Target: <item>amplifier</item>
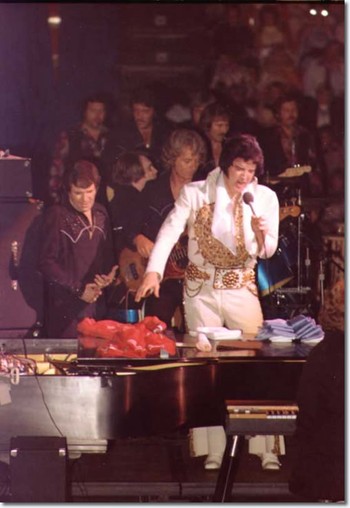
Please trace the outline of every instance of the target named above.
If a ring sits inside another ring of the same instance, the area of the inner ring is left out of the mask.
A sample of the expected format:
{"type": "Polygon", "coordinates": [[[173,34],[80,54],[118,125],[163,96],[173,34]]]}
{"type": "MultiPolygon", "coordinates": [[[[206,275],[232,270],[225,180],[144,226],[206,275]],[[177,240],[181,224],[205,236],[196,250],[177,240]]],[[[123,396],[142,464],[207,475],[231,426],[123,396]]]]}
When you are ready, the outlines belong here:
{"type": "Polygon", "coordinates": [[[32,183],[31,160],[27,158],[23,158],[10,155],[9,156],[0,158],[0,179],[1,183],[0,190],[0,199],[9,199],[25,197],[32,197],[32,183]]]}
{"type": "Polygon", "coordinates": [[[44,308],[43,283],[42,277],[37,268],[37,260],[39,251],[42,214],[42,202],[31,199],[21,203],[11,202],[4,202],[0,200],[0,337],[36,336],[40,325],[43,321],[44,308]]]}
{"type": "Polygon", "coordinates": [[[67,448],[66,439],[61,437],[19,436],[11,439],[10,452],[11,501],[19,503],[42,502],[65,502],[67,495],[67,481],[66,476],[67,454],[67,448]]]}

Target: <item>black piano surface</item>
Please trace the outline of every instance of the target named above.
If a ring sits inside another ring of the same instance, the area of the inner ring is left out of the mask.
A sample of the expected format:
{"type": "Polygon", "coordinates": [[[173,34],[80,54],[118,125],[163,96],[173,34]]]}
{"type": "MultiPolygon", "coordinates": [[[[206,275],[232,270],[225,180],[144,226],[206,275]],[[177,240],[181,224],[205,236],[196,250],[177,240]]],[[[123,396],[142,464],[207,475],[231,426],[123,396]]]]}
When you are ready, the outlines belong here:
{"type": "MultiPolygon", "coordinates": [[[[300,375],[309,352],[314,345],[306,343],[258,343],[254,341],[236,341],[219,346],[209,353],[198,352],[185,336],[174,358],[162,359],[111,359],[79,358],[61,368],[61,374],[51,375],[21,375],[17,385],[11,384],[7,378],[0,377],[0,384],[7,385],[10,391],[11,402],[0,406],[0,450],[7,450],[11,437],[20,435],[53,436],[65,436],[69,445],[73,443],[88,443],[120,437],[158,435],[190,427],[225,424],[225,400],[253,400],[291,402],[295,401],[300,375]]],[[[78,341],[71,339],[31,339],[2,340],[2,350],[9,354],[69,354],[78,353],[78,341]]],[[[89,446],[81,445],[81,451],[89,451],[89,446]]]]}

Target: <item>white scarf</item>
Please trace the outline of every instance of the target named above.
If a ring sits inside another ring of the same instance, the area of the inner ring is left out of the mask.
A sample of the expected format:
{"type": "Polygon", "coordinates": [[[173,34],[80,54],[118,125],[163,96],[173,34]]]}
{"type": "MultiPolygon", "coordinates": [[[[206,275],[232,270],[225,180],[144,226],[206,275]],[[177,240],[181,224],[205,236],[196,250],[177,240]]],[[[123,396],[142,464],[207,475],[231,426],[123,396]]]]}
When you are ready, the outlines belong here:
{"type": "MultiPolygon", "coordinates": [[[[224,178],[224,174],[220,171],[216,184],[216,194],[214,211],[213,216],[212,229],[211,229],[213,236],[217,239],[233,252],[233,254],[236,254],[235,233],[236,235],[233,208],[233,203],[226,189],[224,178]]],[[[256,239],[250,224],[252,213],[250,207],[243,203],[243,226],[245,238],[245,243],[247,250],[251,253],[252,242],[256,239]]],[[[253,181],[245,188],[242,194],[246,192],[250,192],[254,196],[257,183],[257,179],[254,177],[253,181]]],[[[255,210],[257,214],[256,205],[253,204],[255,210]]]]}

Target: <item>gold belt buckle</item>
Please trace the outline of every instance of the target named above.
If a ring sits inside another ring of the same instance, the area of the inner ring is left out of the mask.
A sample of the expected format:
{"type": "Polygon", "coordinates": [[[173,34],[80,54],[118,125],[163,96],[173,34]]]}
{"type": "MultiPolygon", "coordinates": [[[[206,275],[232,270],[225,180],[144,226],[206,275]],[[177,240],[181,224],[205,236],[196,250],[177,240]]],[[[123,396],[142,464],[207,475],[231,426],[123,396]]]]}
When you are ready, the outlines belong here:
{"type": "Polygon", "coordinates": [[[215,271],[213,285],[214,289],[237,289],[241,288],[244,284],[244,272],[238,269],[234,269],[216,268],[215,271]]]}

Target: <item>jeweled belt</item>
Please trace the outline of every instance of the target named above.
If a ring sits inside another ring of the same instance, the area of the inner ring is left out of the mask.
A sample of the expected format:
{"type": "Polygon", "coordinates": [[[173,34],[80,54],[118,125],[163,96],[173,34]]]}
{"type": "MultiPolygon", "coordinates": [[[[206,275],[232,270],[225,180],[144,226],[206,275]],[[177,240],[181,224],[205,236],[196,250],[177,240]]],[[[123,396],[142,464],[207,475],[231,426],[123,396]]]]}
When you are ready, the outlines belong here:
{"type": "Polygon", "coordinates": [[[228,269],[222,268],[216,268],[214,276],[213,287],[216,289],[239,289],[246,286],[253,284],[255,285],[255,273],[253,269],[249,268],[228,269]]]}
{"type": "MultiPolygon", "coordinates": [[[[255,294],[257,294],[257,292],[254,269],[250,268],[215,268],[213,280],[213,285],[214,289],[239,289],[247,286],[249,290],[255,294]]],[[[210,274],[196,265],[190,262],[186,269],[186,279],[190,281],[204,281],[210,279],[210,274]]]]}

